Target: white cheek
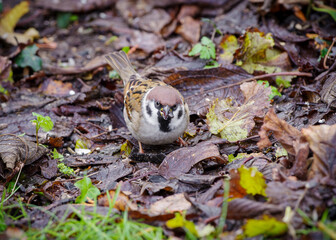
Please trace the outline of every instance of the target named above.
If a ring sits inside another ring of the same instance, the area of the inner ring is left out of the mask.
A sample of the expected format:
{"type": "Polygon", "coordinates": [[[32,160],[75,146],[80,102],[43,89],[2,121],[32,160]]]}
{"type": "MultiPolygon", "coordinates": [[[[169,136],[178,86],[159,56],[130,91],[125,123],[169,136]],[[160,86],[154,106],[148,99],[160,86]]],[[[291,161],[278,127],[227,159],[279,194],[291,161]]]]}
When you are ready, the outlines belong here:
{"type": "Polygon", "coordinates": [[[149,101],[145,100],[143,105],[142,108],[145,118],[145,119],[149,124],[154,125],[158,125],[157,116],[157,110],[154,105],[154,101],[149,101]],[[151,110],[151,115],[148,114],[147,109],[147,105],[149,105],[149,107],[151,110]]]}

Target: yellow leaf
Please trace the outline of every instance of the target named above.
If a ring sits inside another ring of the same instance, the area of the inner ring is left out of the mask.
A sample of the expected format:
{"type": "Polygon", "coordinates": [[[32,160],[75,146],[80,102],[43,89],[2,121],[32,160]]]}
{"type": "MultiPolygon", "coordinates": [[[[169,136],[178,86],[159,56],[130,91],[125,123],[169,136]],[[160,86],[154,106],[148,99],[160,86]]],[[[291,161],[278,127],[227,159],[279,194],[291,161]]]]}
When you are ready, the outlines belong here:
{"type": "Polygon", "coordinates": [[[249,194],[255,195],[258,194],[265,196],[266,196],[265,190],[267,186],[264,178],[262,173],[258,171],[257,167],[246,168],[243,164],[238,170],[240,174],[240,184],[246,191],[249,194]]]}
{"type": "Polygon", "coordinates": [[[6,33],[10,33],[14,32],[14,29],[17,23],[21,17],[29,11],[29,5],[27,1],[24,1],[18,4],[7,13],[0,21],[0,29],[1,36],[4,32],[6,33]]]}
{"type": "Polygon", "coordinates": [[[259,236],[257,235],[262,235],[266,237],[272,237],[279,236],[287,232],[287,227],[286,223],[276,220],[275,218],[265,215],[264,214],[263,219],[249,219],[243,228],[244,228],[244,232],[245,236],[250,237],[259,236]]]}

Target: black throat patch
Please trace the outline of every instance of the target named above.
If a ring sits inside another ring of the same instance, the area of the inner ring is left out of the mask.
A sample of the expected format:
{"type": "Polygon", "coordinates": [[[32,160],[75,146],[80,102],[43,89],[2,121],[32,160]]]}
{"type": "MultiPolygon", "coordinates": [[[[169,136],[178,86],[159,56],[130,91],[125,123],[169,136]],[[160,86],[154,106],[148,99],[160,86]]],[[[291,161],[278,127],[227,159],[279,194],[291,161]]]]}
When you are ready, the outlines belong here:
{"type": "Polygon", "coordinates": [[[169,126],[170,122],[171,122],[171,118],[169,118],[166,120],[163,119],[159,111],[158,113],[158,117],[159,127],[162,132],[170,132],[171,130],[169,126]]]}

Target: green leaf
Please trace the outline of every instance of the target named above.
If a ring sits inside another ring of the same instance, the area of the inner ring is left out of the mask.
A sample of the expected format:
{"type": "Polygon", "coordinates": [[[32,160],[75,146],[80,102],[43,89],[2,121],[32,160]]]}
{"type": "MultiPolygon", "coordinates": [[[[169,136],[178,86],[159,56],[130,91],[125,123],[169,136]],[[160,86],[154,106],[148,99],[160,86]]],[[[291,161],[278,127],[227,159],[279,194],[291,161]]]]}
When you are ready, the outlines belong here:
{"type": "Polygon", "coordinates": [[[58,162],[57,166],[60,172],[64,174],[69,176],[74,175],[74,170],[70,167],[66,166],[63,162],[59,163],[58,162]]]}
{"type": "Polygon", "coordinates": [[[129,46],[126,46],[121,49],[121,50],[125,52],[127,54],[129,52],[130,48],[129,46]]]}
{"type": "Polygon", "coordinates": [[[267,186],[264,178],[262,173],[258,171],[259,170],[255,167],[247,168],[243,165],[237,170],[240,174],[240,185],[245,189],[248,194],[256,195],[257,194],[264,196],[266,196],[266,194],[265,190],[267,186]]]}
{"type": "Polygon", "coordinates": [[[194,56],[198,54],[199,54],[203,47],[200,43],[197,43],[192,49],[189,53],[188,55],[190,56],[194,56]]]}
{"type": "Polygon", "coordinates": [[[210,53],[209,49],[206,47],[202,47],[201,51],[200,52],[200,58],[203,59],[210,59],[211,56],[210,53]]]}
{"type": "Polygon", "coordinates": [[[30,121],[36,123],[38,128],[42,127],[43,131],[48,132],[52,130],[54,125],[54,124],[49,116],[44,116],[34,112],[31,114],[37,118],[36,120],[32,120],[30,121]]]}
{"type": "Polygon", "coordinates": [[[68,27],[71,21],[71,19],[72,13],[66,12],[59,12],[57,15],[57,24],[58,28],[63,28],[63,29],[68,27]]]}
{"type": "Polygon", "coordinates": [[[59,161],[63,161],[64,160],[64,156],[62,154],[58,153],[58,152],[54,147],[52,154],[53,159],[58,159],[59,161]]]}
{"type": "Polygon", "coordinates": [[[287,88],[291,86],[291,81],[283,77],[279,76],[277,76],[276,79],[276,84],[279,86],[284,86],[282,87],[287,88]]]}
{"type": "Polygon", "coordinates": [[[186,220],[184,216],[183,216],[179,213],[175,213],[175,217],[174,218],[167,221],[166,224],[167,227],[172,229],[180,227],[184,228],[185,230],[195,236],[198,236],[198,232],[197,232],[195,224],[193,222],[186,220]]]}
{"type": "Polygon", "coordinates": [[[319,8],[314,5],[312,5],[313,9],[314,10],[320,12],[328,13],[333,19],[335,22],[336,20],[336,9],[333,8],[325,5],[321,4],[321,7],[319,8]]]}
{"type": "Polygon", "coordinates": [[[76,203],[82,203],[86,201],[88,197],[90,199],[95,199],[100,193],[99,189],[92,184],[91,179],[86,176],[81,180],[77,181],[74,185],[78,188],[79,188],[81,193],[76,199],[76,203]]]}
{"type": "Polygon", "coordinates": [[[39,56],[35,55],[38,49],[38,48],[35,44],[33,45],[27,46],[26,48],[22,50],[20,54],[16,57],[15,62],[18,66],[23,68],[28,66],[32,68],[34,71],[38,71],[42,69],[42,60],[39,56]]]}
{"type": "Polygon", "coordinates": [[[216,58],[216,51],[215,46],[212,42],[209,46],[209,50],[211,58],[214,59],[216,58]]]}
{"type": "Polygon", "coordinates": [[[232,154],[228,155],[228,159],[229,163],[233,162],[235,160],[243,158],[247,156],[249,154],[243,153],[238,153],[236,157],[232,154]]]}
{"type": "Polygon", "coordinates": [[[203,36],[201,40],[202,45],[209,46],[207,45],[213,44],[212,40],[205,36],[203,36]]]}
{"type": "Polygon", "coordinates": [[[276,87],[272,86],[271,87],[268,81],[260,80],[258,80],[257,83],[264,86],[266,88],[270,87],[271,91],[271,93],[269,95],[269,100],[273,99],[276,96],[282,96],[282,95],[278,90],[276,87]]]}
{"type": "Polygon", "coordinates": [[[276,219],[272,217],[266,215],[262,217],[264,218],[262,219],[248,219],[247,222],[243,228],[244,228],[244,232],[245,236],[250,237],[254,237],[259,235],[263,235],[265,237],[274,237],[282,235],[286,233],[287,231],[287,224],[276,219]]]}
{"type": "Polygon", "coordinates": [[[120,150],[123,154],[124,155],[127,157],[131,154],[131,151],[132,149],[127,140],[125,143],[123,143],[120,149],[120,150]]]}
{"type": "Polygon", "coordinates": [[[288,156],[288,152],[282,147],[277,147],[275,155],[277,159],[278,158],[283,156],[287,157],[288,156]]]}
{"type": "Polygon", "coordinates": [[[204,68],[205,69],[216,68],[220,66],[218,62],[217,61],[211,60],[212,61],[208,62],[204,68]]]}

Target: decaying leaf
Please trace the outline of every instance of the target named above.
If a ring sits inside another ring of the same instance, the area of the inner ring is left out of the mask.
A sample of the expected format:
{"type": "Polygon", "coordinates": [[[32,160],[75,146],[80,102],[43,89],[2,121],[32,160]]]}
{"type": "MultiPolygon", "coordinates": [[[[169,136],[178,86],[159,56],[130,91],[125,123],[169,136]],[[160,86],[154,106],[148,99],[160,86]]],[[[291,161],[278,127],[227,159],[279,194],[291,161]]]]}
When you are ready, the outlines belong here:
{"type": "Polygon", "coordinates": [[[247,222],[243,228],[244,228],[244,234],[248,237],[254,237],[260,235],[262,235],[266,237],[272,237],[279,236],[287,232],[287,224],[267,215],[263,215],[263,219],[248,219],[247,222]]]}
{"type": "Polygon", "coordinates": [[[224,161],[220,156],[217,145],[207,143],[205,144],[201,143],[193,147],[180,148],[168,154],[162,163],[159,167],[159,173],[166,178],[172,178],[177,177],[189,171],[193,165],[203,160],[211,158],[216,158],[217,160],[224,161]]]}
{"type": "Polygon", "coordinates": [[[236,198],[238,199],[234,199],[228,203],[228,219],[237,219],[252,218],[260,215],[264,213],[270,213],[274,214],[283,212],[285,208],[286,207],[275,204],[272,204],[254,201],[246,198],[236,198]]]}
{"type": "Polygon", "coordinates": [[[22,1],[22,2],[18,4],[0,19],[0,34],[1,38],[11,44],[16,45],[19,43],[27,43],[33,39],[39,37],[39,35],[38,31],[34,28],[29,28],[26,32],[22,33],[15,33],[14,30],[15,27],[20,18],[29,11],[29,6],[28,1],[22,1]]]}
{"type": "Polygon", "coordinates": [[[237,170],[240,174],[240,184],[246,191],[249,194],[255,195],[258,194],[265,196],[266,196],[265,190],[267,186],[264,178],[262,173],[258,171],[256,167],[247,168],[243,165],[237,170]]]}
{"type": "Polygon", "coordinates": [[[187,210],[191,207],[191,203],[185,199],[183,192],[179,194],[176,194],[157,201],[150,206],[149,211],[152,214],[157,215],[179,211],[187,210]]]}
{"type": "MultiPolygon", "coordinates": [[[[252,73],[255,71],[262,71],[267,73],[271,73],[292,70],[288,55],[287,53],[273,48],[274,44],[274,40],[271,33],[266,34],[262,32],[255,28],[250,28],[238,39],[233,35],[227,35],[223,40],[220,46],[223,48],[224,53],[220,55],[220,61],[227,63],[231,63],[235,59],[237,60],[236,64],[246,70],[247,72],[252,73]]],[[[284,77],[277,77],[277,79],[281,81],[286,83],[290,82],[293,77],[291,76],[284,77]]]]}
{"type": "Polygon", "coordinates": [[[264,123],[259,132],[260,140],[257,145],[261,149],[262,149],[271,145],[271,143],[268,137],[268,132],[272,131],[275,137],[281,144],[286,150],[290,154],[295,155],[294,142],[298,140],[302,135],[299,130],[294,127],[290,125],[285,121],[281,119],[279,119],[275,113],[273,108],[271,108],[264,118],[264,123]]]}
{"type": "Polygon", "coordinates": [[[311,126],[305,129],[302,129],[302,133],[308,141],[310,149],[314,152],[314,158],[312,167],[312,171],[316,174],[324,177],[328,176],[335,180],[336,178],[336,124],[330,126],[328,125],[311,126]]]}
{"type": "Polygon", "coordinates": [[[2,160],[6,165],[7,168],[12,169],[17,161],[23,161],[27,164],[30,164],[45,154],[48,150],[41,146],[36,147],[36,143],[31,142],[26,140],[22,137],[17,136],[9,134],[4,135],[0,135],[0,155],[2,160]]]}
{"type": "MultiPolygon", "coordinates": [[[[114,209],[115,208],[121,211],[125,211],[126,209],[134,211],[138,209],[137,205],[133,203],[125,193],[121,192],[120,192],[118,196],[114,205],[114,209]]],[[[98,205],[100,206],[104,206],[108,207],[109,205],[109,197],[111,202],[114,199],[116,191],[115,190],[111,190],[107,193],[109,193],[109,196],[105,193],[98,196],[98,205]]]]}
{"type": "MultiPolygon", "coordinates": [[[[37,146],[36,143],[26,140],[25,138],[10,134],[6,134],[4,135],[0,135],[0,159],[4,164],[7,169],[13,170],[15,166],[18,162],[22,162],[24,164],[30,164],[38,159],[47,153],[48,149],[41,146],[37,146]]],[[[0,176],[5,178],[4,169],[0,169],[0,176]]],[[[1,163],[0,167],[3,166],[1,163]]]]}
{"type": "Polygon", "coordinates": [[[270,88],[265,88],[255,82],[250,82],[240,85],[245,98],[245,102],[240,107],[229,98],[219,101],[217,99],[210,109],[207,115],[207,123],[209,126],[210,132],[214,134],[220,134],[221,138],[227,139],[229,141],[238,141],[246,138],[255,125],[254,118],[255,116],[262,117],[265,113],[265,111],[269,108],[270,104],[268,97],[270,93],[270,88]]]}

